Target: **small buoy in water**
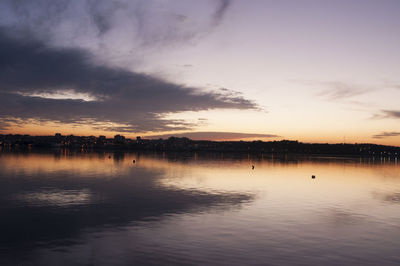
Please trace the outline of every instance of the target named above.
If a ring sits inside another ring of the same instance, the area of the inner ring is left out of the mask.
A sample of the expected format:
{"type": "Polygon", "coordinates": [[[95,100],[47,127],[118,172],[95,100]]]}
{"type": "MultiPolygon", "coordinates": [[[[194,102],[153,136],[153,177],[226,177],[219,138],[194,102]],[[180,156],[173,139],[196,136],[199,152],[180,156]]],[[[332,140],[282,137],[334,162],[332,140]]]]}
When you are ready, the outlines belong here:
{"type": "Polygon", "coordinates": [[[256,166],[252,165],[252,169],[256,168],[254,167],[256,166]]]}
{"type": "Polygon", "coordinates": [[[315,175],[312,175],[312,179],[315,179],[315,175]]]}
{"type": "Polygon", "coordinates": [[[135,160],[131,161],[134,163],[135,163],[135,160]]]}

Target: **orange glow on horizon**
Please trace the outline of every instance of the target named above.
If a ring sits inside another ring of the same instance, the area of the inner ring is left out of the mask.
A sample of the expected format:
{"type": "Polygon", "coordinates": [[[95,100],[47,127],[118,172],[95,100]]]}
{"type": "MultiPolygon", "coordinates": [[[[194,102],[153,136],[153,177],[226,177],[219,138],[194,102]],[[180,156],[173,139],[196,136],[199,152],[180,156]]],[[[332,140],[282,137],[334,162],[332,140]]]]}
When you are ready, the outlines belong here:
{"type": "MultiPolygon", "coordinates": [[[[400,146],[400,137],[393,137],[377,139],[378,138],[372,138],[372,135],[364,133],[364,134],[353,132],[354,136],[341,136],[335,133],[328,133],[321,130],[321,134],[317,132],[309,133],[303,130],[297,134],[292,132],[288,135],[284,134],[280,137],[262,138],[264,137],[220,138],[210,138],[206,139],[202,138],[190,138],[194,140],[230,141],[264,141],[295,140],[306,143],[327,143],[331,144],[340,143],[347,143],[351,144],[356,143],[369,143],[394,146],[400,146]]],[[[58,132],[64,135],[87,136],[98,136],[103,135],[108,138],[112,138],[118,134],[123,135],[128,138],[134,139],[138,136],[152,139],[154,135],[158,135],[165,132],[147,132],[135,133],[100,130],[94,129],[89,125],[80,125],[80,126],[65,124],[61,124],[53,122],[46,122],[41,124],[33,123],[27,123],[23,125],[14,125],[4,130],[0,131],[0,134],[16,134],[38,136],[51,136],[58,132]]],[[[166,132],[168,135],[181,134],[178,130],[177,132],[166,132]]],[[[263,134],[266,132],[253,132],[259,134],[263,134]]],[[[229,132],[227,129],[222,132],[229,132]]]]}

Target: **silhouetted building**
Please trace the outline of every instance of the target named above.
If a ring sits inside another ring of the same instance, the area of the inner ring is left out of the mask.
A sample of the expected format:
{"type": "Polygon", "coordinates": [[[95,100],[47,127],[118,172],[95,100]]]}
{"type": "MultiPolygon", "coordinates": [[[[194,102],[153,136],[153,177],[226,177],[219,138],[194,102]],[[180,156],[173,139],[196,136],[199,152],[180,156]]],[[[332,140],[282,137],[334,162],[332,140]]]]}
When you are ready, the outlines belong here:
{"type": "Polygon", "coordinates": [[[117,134],[119,135],[115,135],[114,138],[114,143],[121,144],[125,143],[125,137],[121,135],[117,134]]]}

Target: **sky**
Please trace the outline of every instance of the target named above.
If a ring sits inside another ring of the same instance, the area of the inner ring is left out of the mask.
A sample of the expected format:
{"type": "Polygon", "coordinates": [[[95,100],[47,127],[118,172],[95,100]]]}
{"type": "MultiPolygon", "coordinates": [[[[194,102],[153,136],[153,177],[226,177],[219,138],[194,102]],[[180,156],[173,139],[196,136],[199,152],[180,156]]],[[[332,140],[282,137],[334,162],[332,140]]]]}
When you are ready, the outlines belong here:
{"type": "Polygon", "coordinates": [[[37,135],[52,135],[56,133],[80,135],[107,135],[123,134],[128,137],[143,136],[186,136],[196,139],[235,140],[273,140],[288,139],[306,142],[351,143],[374,143],[400,146],[400,0],[279,0],[206,0],[200,1],[182,0],[0,0],[0,134],[14,133],[37,135]]]}

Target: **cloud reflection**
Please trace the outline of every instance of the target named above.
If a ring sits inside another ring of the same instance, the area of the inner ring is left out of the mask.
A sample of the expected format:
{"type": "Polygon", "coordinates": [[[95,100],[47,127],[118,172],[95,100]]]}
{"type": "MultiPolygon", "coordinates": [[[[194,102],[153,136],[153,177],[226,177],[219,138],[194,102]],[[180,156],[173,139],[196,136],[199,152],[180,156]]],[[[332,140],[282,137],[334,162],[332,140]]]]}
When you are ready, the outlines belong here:
{"type": "Polygon", "coordinates": [[[342,226],[355,225],[359,224],[364,221],[365,221],[365,217],[364,216],[347,210],[337,209],[332,209],[328,211],[327,212],[325,218],[333,225],[336,227],[342,226]]]}
{"type": "Polygon", "coordinates": [[[76,205],[90,204],[92,195],[90,191],[86,189],[76,190],[65,190],[55,189],[49,188],[51,189],[45,190],[45,189],[33,192],[29,192],[18,194],[12,199],[14,200],[21,201],[21,205],[27,206],[31,205],[32,206],[44,207],[48,206],[57,207],[66,207],[76,205]]]}
{"type": "Polygon", "coordinates": [[[373,192],[373,196],[378,199],[385,203],[394,204],[400,204],[400,192],[384,192],[386,193],[380,192],[373,192]]]}
{"type": "MultiPolygon", "coordinates": [[[[99,171],[88,174],[83,171],[77,171],[73,164],[64,163],[68,158],[57,158],[52,162],[53,155],[37,155],[42,162],[48,161],[50,167],[47,172],[43,164],[38,169],[36,164],[29,164],[30,160],[39,160],[32,154],[23,158],[29,168],[24,171],[15,171],[14,167],[6,168],[0,172],[0,233],[0,248],[6,249],[10,248],[35,247],[39,245],[66,245],[75,244],[83,230],[95,230],[104,226],[110,226],[114,228],[146,220],[155,220],[162,219],[167,215],[185,213],[195,213],[216,208],[223,210],[227,207],[238,206],[252,199],[252,195],[241,193],[210,193],[193,189],[184,189],[162,186],[158,180],[164,178],[165,170],[161,168],[153,169],[149,167],[132,166],[125,157],[117,156],[121,160],[115,162],[107,157],[97,156],[78,156],[83,165],[83,169],[87,169],[87,163],[97,168],[97,163],[110,162],[117,166],[126,170],[105,172],[99,171]],[[64,165],[60,168],[54,167],[57,162],[64,165]],[[72,242],[65,241],[72,238],[76,241],[72,242]]],[[[0,165],[14,154],[7,156],[3,154],[0,158],[0,165]]]]}

